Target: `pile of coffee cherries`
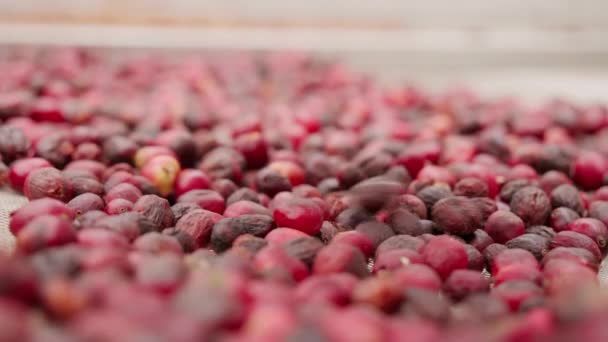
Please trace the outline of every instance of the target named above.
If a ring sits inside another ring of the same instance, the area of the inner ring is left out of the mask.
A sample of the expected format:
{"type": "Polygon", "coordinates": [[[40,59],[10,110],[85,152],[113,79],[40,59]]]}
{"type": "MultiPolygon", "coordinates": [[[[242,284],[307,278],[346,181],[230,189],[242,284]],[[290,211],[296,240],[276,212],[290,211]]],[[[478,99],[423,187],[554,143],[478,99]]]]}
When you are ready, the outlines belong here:
{"type": "Polygon", "coordinates": [[[436,95],[408,86],[385,87],[339,63],[319,61],[301,53],[203,53],[14,48],[4,50],[0,57],[0,182],[25,195],[30,202],[11,214],[10,229],[16,240],[15,252],[0,257],[0,341],[365,341],[602,341],[608,333],[608,297],[599,287],[597,273],[608,239],[608,106],[578,105],[559,100],[533,106],[510,99],[484,100],[462,88],[436,95]]]}

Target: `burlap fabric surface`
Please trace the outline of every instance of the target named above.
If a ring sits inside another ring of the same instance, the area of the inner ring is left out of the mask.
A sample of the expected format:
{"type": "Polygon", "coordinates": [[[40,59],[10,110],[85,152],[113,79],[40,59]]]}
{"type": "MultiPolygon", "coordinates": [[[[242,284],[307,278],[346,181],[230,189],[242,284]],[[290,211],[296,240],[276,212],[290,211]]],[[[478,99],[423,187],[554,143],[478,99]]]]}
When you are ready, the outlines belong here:
{"type": "Polygon", "coordinates": [[[20,207],[27,202],[26,198],[11,191],[4,189],[0,189],[0,252],[5,253],[11,253],[14,248],[14,237],[10,232],[8,227],[9,221],[9,214],[20,207]]]}
{"type": "MultiPolygon", "coordinates": [[[[4,189],[0,189],[0,252],[5,253],[11,253],[14,249],[14,244],[15,240],[8,227],[10,211],[11,212],[17,209],[27,202],[27,201],[24,197],[9,190],[4,189]]],[[[603,260],[598,276],[600,282],[604,287],[608,287],[608,257],[603,260]]]]}

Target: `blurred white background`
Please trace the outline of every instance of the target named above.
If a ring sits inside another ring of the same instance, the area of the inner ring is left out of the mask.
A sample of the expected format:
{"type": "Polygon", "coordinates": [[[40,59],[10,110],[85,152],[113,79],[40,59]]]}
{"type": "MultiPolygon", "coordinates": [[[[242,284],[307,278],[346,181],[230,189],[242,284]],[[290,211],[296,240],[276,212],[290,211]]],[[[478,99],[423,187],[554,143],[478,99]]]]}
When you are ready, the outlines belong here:
{"type": "Polygon", "coordinates": [[[533,99],[560,95],[587,101],[608,100],[608,2],[601,0],[572,1],[568,0],[463,0],[456,2],[437,0],[316,0],[300,1],[278,0],[172,0],[79,0],[24,0],[16,1],[0,0],[0,43],[77,44],[97,46],[262,49],[304,49],[345,59],[356,68],[371,72],[387,80],[405,79],[434,88],[444,88],[456,84],[467,84],[490,95],[514,94],[533,99]]]}

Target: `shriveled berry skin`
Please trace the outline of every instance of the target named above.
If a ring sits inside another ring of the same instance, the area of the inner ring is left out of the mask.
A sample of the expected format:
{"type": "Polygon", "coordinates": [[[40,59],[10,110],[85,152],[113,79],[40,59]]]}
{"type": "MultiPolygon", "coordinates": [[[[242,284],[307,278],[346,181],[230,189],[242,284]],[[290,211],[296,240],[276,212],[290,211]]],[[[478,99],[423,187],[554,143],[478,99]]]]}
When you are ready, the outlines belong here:
{"type": "Polygon", "coordinates": [[[373,245],[374,250],[383,242],[387,239],[395,235],[391,227],[386,224],[374,221],[370,221],[364,222],[356,226],[355,230],[363,234],[369,238],[373,245]]]}
{"type": "Polygon", "coordinates": [[[93,227],[97,221],[101,219],[109,216],[104,211],[98,210],[92,210],[80,215],[75,218],[74,223],[75,228],[79,230],[81,229],[93,227]]]}
{"type": "Polygon", "coordinates": [[[513,167],[510,171],[508,175],[509,180],[510,179],[518,179],[523,178],[527,179],[536,180],[538,177],[538,173],[531,166],[524,164],[518,164],[513,167]]]}
{"type": "Polygon", "coordinates": [[[434,185],[425,187],[416,193],[416,197],[420,198],[428,209],[430,211],[436,203],[443,199],[447,198],[452,196],[452,193],[448,187],[444,185],[434,185]]]}
{"type": "Polygon", "coordinates": [[[326,194],[337,191],[340,189],[340,185],[338,180],[337,179],[332,177],[333,178],[327,178],[318,183],[317,186],[320,192],[324,194],[326,194]]]}
{"type": "Polygon", "coordinates": [[[536,258],[540,260],[548,251],[550,247],[550,243],[551,239],[537,234],[526,233],[508,241],[504,244],[509,248],[518,248],[526,250],[533,254],[536,258]]]}
{"type": "Polygon", "coordinates": [[[460,241],[448,236],[437,236],[426,244],[422,249],[421,253],[426,263],[438,272],[442,279],[446,279],[454,270],[461,269],[466,269],[468,266],[468,258],[466,250],[464,246],[460,241]]]}
{"type": "Polygon", "coordinates": [[[603,222],[605,225],[608,224],[608,202],[606,201],[596,201],[592,203],[591,203],[589,207],[589,211],[588,213],[589,217],[597,219],[603,222]]]}
{"type": "Polygon", "coordinates": [[[96,161],[88,160],[81,160],[77,161],[73,161],[66,165],[63,171],[73,170],[84,171],[88,172],[93,175],[96,179],[101,180],[105,171],[106,171],[106,166],[100,162],[96,161]]]}
{"type": "Polygon", "coordinates": [[[389,238],[384,241],[377,247],[376,252],[376,256],[388,251],[398,249],[408,249],[419,252],[425,246],[426,242],[420,238],[407,235],[396,235],[389,238]]]}
{"type": "Polygon", "coordinates": [[[167,147],[173,151],[182,165],[187,166],[191,166],[195,161],[197,157],[197,148],[193,137],[190,132],[182,129],[170,129],[159,134],[155,139],[157,144],[167,147]]]}
{"type": "Polygon", "coordinates": [[[76,183],[76,180],[85,179],[89,179],[97,181],[98,179],[96,175],[91,171],[87,170],[75,169],[64,169],[62,172],[65,177],[73,184],[76,183]]]}
{"type": "Polygon", "coordinates": [[[240,236],[234,241],[232,246],[233,250],[244,251],[250,255],[254,255],[266,246],[268,245],[268,242],[262,238],[256,237],[252,235],[245,234],[240,236]]]}
{"type": "Polygon", "coordinates": [[[512,180],[508,182],[501,188],[500,197],[501,200],[507,203],[510,203],[514,194],[521,189],[525,187],[535,184],[531,181],[526,179],[515,179],[517,180],[512,180]]]}
{"type": "Polygon", "coordinates": [[[87,193],[91,193],[96,194],[101,196],[104,190],[103,186],[100,182],[95,179],[87,177],[74,177],[76,178],[69,177],[64,171],[64,176],[71,185],[73,192],[74,196],[76,196],[87,193]]]}
{"type": "Polygon", "coordinates": [[[139,213],[154,223],[159,231],[165,228],[172,226],[174,222],[174,217],[169,202],[165,199],[155,195],[144,195],[135,202],[132,211],[139,213]]]}
{"type": "Polygon", "coordinates": [[[427,228],[427,226],[424,226],[418,216],[412,213],[406,209],[398,209],[389,213],[387,220],[388,226],[389,224],[395,234],[405,234],[415,236],[421,235],[427,233],[432,233],[427,228]]]}
{"type": "Polygon", "coordinates": [[[101,158],[102,152],[101,148],[97,145],[93,143],[83,143],[78,145],[77,145],[72,153],[71,158],[73,160],[97,160],[101,158]]]}
{"type": "Polygon", "coordinates": [[[264,215],[257,215],[243,215],[232,218],[225,218],[220,220],[213,226],[210,239],[211,246],[215,251],[219,252],[229,248],[237,237],[244,234],[248,234],[259,237],[263,237],[274,228],[274,222],[271,217],[264,215]]]}
{"type": "Polygon", "coordinates": [[[52,133],[39,140],[36,145],[36,155],[50,162],[54,167],[63,168],[70,160],[71,156],[74,151],[74,146],[70,141],[66,134],[60,132],[52,133]]]}
{"type": "Polygon", "coordinates": [[[260,204],[260,195],[255,191],[249,188],[240,188],[231,193],[229,197],[226,200],[226,205],[230,205],[236,202],[245,200],[260,204]]]}
{"type": "Polygon", "coordinates": [[[107,214],[112,215],[117,215],[122,213],[129,212],[133,209],[133,203],[130,201],[125,199],[119,198],[118,198],[111,201],[106,205],[105,210],[107,214]]]}
{"type": "Polygon", "coordinates": [[[550,214],[551,208],[550,200],[544,191],[536,187],[530,187],[525,187],[515,192],[510,202],[510,206],[513,213],[520,217],[528,226],[533,225],[540,225],[544,224],[550,214]]]}
{"type": "Polygon", "coordinates": [[[354,203],[368,210],[374,211],[379,209],[386,205],[390,199],[405,192],[405,188],[401,183],[394,181],[382,176],[376,176],[378,177],[369,178],[358,183],[350,189],[350,195],[354,203]]]}
{"type": "Polygon", "coordinates": [[[135,186],[135,183],[133,179],[134,177],[132,173],[127,171],[121,170],[114,172],[107,177],[104,182],[104,189],[107,193],[113,188],[118,185],[122,183],[129,183],[135,186]]]}
{"type": "Polygon", "coordinates": [[[563,207],[558,207],[553,210],[550,215],[549,222],[550,226],[557,232],[567,230],[569,224],[576,220],[580,218],[579,214],[578,214],[573,210],[569,208],[563,207]]]}
{"type": "Polygon", "coordinates": [[[351,230],[356,228],[356,226],[363,222],[374,220],[372,216],[367,210],[357,207],[352,207],[344,210],[340,212],[337,216],[334,221],[341,229],[347,230],[351,230]]]}
{"type": "Polygon", "coordinates": [[[551,193],[550,198],[553,208],[564,207],[570,208],[579,214],[583,214],[584,208],[583,202],[576,187],[570,184],[564,184],[555,188],[551,193]]]}
{"type": "Polygon", "coordinates": [[[287,177],[271,168],[265,168],[259,171],[258,171],[255,177],[255,186],[257,190],[268,195],[272,197],[278,193],[284,191],[289,191],[293,188],[287,177]]]}
{"type": "Polygon", "coordinates": [[[90,227],[101,228],[119,233],[125,237],[131,242],[139,236],[155,230],[156,228],[153,222],[138,213],[130,212],[126,212],[115,215],[111,215],[100,217],[92,223],[90,227]]]}
{"type": "Polygon", "coordinates": [[[468,268],[472,270],[476,270],[480,272],[484,269],[485,263],[484,257],[476,248],[471,245],[467,244],[465,244],[465,248],[467,253],[468,264],[468,268]]]}
{"type": "Polygon", "coordinates": [[[30,142],[22,130],[16,127],[5,125],[7,126],[0,126],[0,155],[2,155],[5,162],[10,163],[15,160],[26,156],[30,147],[30,142]]]}
{"type": "MultiPolygon", "coordinates": [[[[364,172],[353,163],[346,163],[341,165],[337,171],[336,177],[340,184],[343,188],[348,189],[359,182],[365,178],[364,172]]],[[[316,168],[311,167],[312,170],[316,168]]]]}
{"type": "Polygon", "coordinates": [[[107,203],[108,203],[116,199],[123,199],[135,203],[142,196],[142,192],[135,186],[129,183],[121,183],[111,188],[106,194],[104,198],[107,203]]]}
{"type": "Polygon", "coordinates": [[[418,197],[410,194],[404,194],[396,197],[392,199],[387,203],[386,208],[390,211],[398,209],[406,209],[415,214],[421,219],[427,219],[427,210],[426,206],[422,200],[418,197]]]}
{"type": "Polygon", "coordinates": [[[478,208],[481,213],[482,217],[482,224],[486,224],[485,223],[491,214],[499,210],[498,203],[490,198],[482,197],[471,198],[471,200],[478,208]]]}
{"type": "Polygon", "coordinates": [[[320,231],[323,220],[323,213],[316,203],[309,199],[291,198],[292,199],[281,200],[274,204],[273,217],[278,226],[287,227],[299,230],[310,235],[315,235],[320,231]]]}
{"type": "Polygon", "coordinates": [[[240,153],[233,149],[225,147],[218,147],[208,152],[199,165],[199,168],[214,180],[225,178],[233,181],[239,183],[242,177],[242,170],[245,165],[245,160],[240,154],[240,153]]]}
{"type": "Polygon", "coordinates": [[[427,234],[436,234],[439,230],[436,223],[430,220],[419,220],[418,223],[418,227],[420,232],[422,232],[421,236],[427,234]]]}
{"type": "Polygon", "coordinates": [[[120,163],[130,163],[133,159],[138,147],[136,143],[132,140],[123,136],[114,136],[109,138],[104,142],[102,147],[103,151],[104,159],[113,164],[120,163]]]}
{"type": "Polygon", "coordinates": [[[318,239],[314,237],[307,237],[293,240],[285,244],[283,247],[290,256],[294,257],[303,262],[309,267],[313,265],[314,260],[317,254],[325,245],[318,239]]]}
{"type": "Polygon", "coordinates": [[[525,225],[522,219],[510,212],[506,211],[495,211],[488,219],[485,225],[484,229],[495,242],[503,244],[512,239],[525,233],[525,225]]]}
{"type": "Polygon", "coordinates": [[[337,226],[332,223],[328,221],[324,221],[318,235],[323,242],[323,243],[327,244],[340,232],[344,230],[339,229],[337,226]]]}
{"type": "Polygon", "coordinates": [[[180,220],[183,216],[191,211],[198,209],[202,209],[195,203],[175,203],[171,208],[174,218],[174,222],[176,222],[180,220]]]}
{"type": "Polygon", "coordinates": [[[51,165],[47,160],[40,158],[24,158],[16,161],[11,164],[9,169],[8,178],[9,183],[12,188],[17,191],[22,192],[25,181],[28,175],[34,170],[40,168],[46,167],[50,167],[51,165]]]}
{"type": "Polygon", "coordinates": [[[566,230],[572,231],[583,234],[589,237],[598,244],[599,248],[605,248],[608,238],[608,230],[606,226],[599,220],[592,218],[581,218],[571,222],[568,226],[566,230]]]}
{"type": "Polygon", "coordinates": [[[267,208],[257,203],[250,201],[246,200],[242,200],[233,203],[228,206],[224,212],[222,216],[229,217],[236,217],[241,215],[256,214],[263,215],[272,216],[271,211],[267,208]]]}
{"type": "Polygon", "coordinates": [[[168,228],[164,230],[163,229],[162,234],[170,236],[174,238],[178,242],[181,247],[181,250],[185,253],[189,253],[193,252],[196,248],[195,242],[189,234],[183,231],[179,230],[175,228],[168,228]]]}
{"type": "Polygon", "coordinates": [[[337,244],[331,244],[318,251],[315,258],[312,269],[314,274],[328,274],[344,272],[350,273],[360,278],[368,276],[369,272],[366,260],[362,253],[355,247],[348,244],[339,243],[337,244]]]}
{"type": "Polygon", "coordinates": [[[565,173],[556,170],[552,170],[543,174],[539,180],[538,185],[543,190],[548,194],[552,194],[551,193],[554,189],[564,184],[572,184],[572,182],[565,173]]]}
{"type": "Polygon", "coordinates": [[[456,183],[454,190],[454,195],[458,196],[471,197],[488,197],[488,188],[487,183],[479,179],[475,178],[463,178],[456,183]]]}
{"type": "Polygon", "coordinates": [[[224,212],[226,204],[224,198],[218,193],[212,190],[202,189],[195,189],[197,190],[192,190],[182,195],[178,199],[178,203],[195,203],[203,209],[215,212],[221,214],[224,212]]]}
{"type": "Polygon", "coordinates": [[[75,215],[79,216],[89,211],[94,210],[103,210],[105,206],[103,199],[99,196],[95,194],[91,193],[85,193],[75,197],[67,203],[67,206],[74,211],[75,215]]]}
{"type": "Polygon", "coordinates": [[[46,167],[33,170],[26,178],[24,186],[24,194],[31,200],[46,197],[57,199],[65,202],[70,200],[72,196],[72,189],[71,185],[64,177],[60,171],[52,167],[46,167]]]}
{"type": "Polygon", "coordinates": [[[493,243],[489,245],[484,249],[483,254],[486,264],[486,269],[490,269],[493,264],[494,260],[498,254],[508,249],[505,245],[496,243],[493,243]]]}
{"type": "Polygon", "coordinates": [[[176,229],[184,232],[190,235],[193,239],[198,249],[199,248],[205,246],[208,242],[210,238],[214,224],[221,219],[221,215],[213,212],[201,209],[197,209],[190,212],[183,216],[176,224],[176,229]]]}
{"type": "Polygon", "coordinates": [[[478,229],[474,231],[472,236],[468,242],[473,246],[479,250],[481,252],[483,252],[487,246],[491,245],[494,241],[484,230],[478,229]]]}
{"type": "Polygon", "coordinates": [[[564,247],[571,247],[582,248],[587,250],[594,254],[595,258],[601,259],[601,252],[599,247],[594,240],[587,236],[573,231],[562,231],[555,235],[550,244],[551,248],[564,247]]]}
{"type": "Polygon", "coordinates": [[[478,207],[469,199],[465,197],[454,196],[440,200],[433,206],[431,215],[432,219],[438,226],[444,232],[456,235],[467,235],[472,233],[481,226],[482,220],[482,215],[478,207]]]}
{"type": "Polygon", "coordinates": [[[461,300],[470,295],[489,291],[490,283],[488,279],[478,271],[468,270],[454,270],[445,281],[443,288],[443,292],[451,298],[458,301],[461,300]]]}

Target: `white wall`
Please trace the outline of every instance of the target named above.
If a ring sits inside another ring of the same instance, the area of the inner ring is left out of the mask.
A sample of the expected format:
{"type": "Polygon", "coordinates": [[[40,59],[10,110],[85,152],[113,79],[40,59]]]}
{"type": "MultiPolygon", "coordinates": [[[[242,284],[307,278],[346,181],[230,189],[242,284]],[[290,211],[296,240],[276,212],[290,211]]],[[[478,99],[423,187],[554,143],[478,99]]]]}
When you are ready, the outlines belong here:
{"type": "Polygon", "coordinates": [[[457,1],[441,0],[321,0],[294,1],[290,0],[51,0],[1,0],[0,5],[0,16],[5,18],[18,16],[24,18],[52,17],[62,19],[89,19],[94,18],[103,20],[136,21],[154,19],[161,21],[173,21],[178,20],[221,23],[258,22],[284,24],[316,24],[380,26],[451,27],[470,27],[481,26],[500,27],[504,26],[565,27],[587,28],[592,27],[607,27],[608,2],[601,0],[462,0],[457,1]]]}
{"type": "Polygon", "coordinates": [[[578,97],[607,98],[608,80],[608,0],[598,0],[305,0],[14,0],[0,0],[0,43],[39,43],[143,47],[188,47],[266,49],[277,48],[303,48],[345,58],[358,68],[371,71],[388,79],[406,77],[422,83],[441,86],[461,81],[492,90],[501,89],[503,93],[540,94],[545,95],[569,93],[578,97]]]}

